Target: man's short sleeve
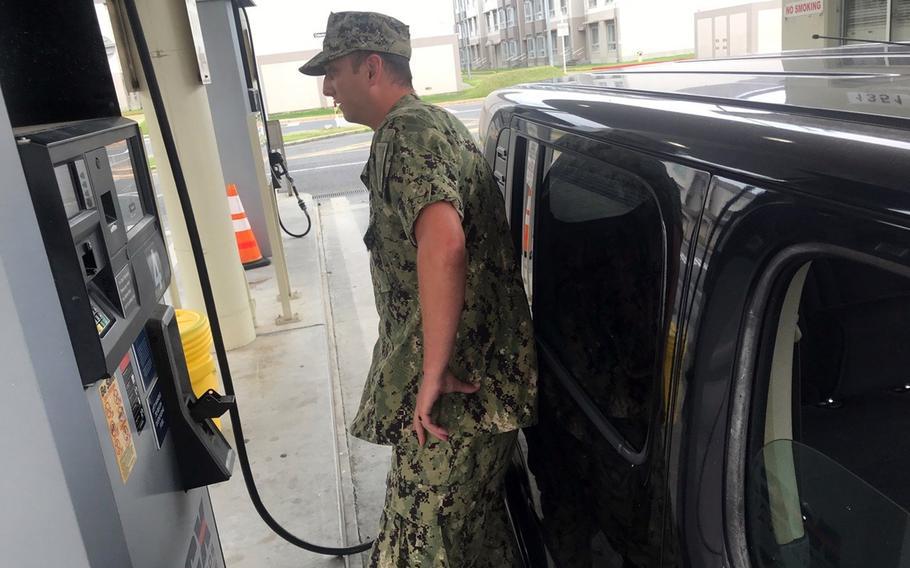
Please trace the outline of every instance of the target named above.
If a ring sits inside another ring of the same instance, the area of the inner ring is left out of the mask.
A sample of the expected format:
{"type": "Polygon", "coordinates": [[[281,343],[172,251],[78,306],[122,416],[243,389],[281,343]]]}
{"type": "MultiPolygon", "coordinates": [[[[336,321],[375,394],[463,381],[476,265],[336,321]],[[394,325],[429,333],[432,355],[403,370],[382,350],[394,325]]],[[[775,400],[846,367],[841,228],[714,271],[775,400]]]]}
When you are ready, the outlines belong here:
{"type": "Polygon", "coordinates": [[[463,200],[459,190],[457,156],[452,146],[439,130],[433,129],[425,129],[421,131],[400,131],[396,137],[386,180],[391,203],[396,209],[401,220],[404,231],[413,245],[417,246],[414,225],[421,211],[427,206],[440,201],[447,201],[456,209],[460,218],[464,218],[463,200]]]}

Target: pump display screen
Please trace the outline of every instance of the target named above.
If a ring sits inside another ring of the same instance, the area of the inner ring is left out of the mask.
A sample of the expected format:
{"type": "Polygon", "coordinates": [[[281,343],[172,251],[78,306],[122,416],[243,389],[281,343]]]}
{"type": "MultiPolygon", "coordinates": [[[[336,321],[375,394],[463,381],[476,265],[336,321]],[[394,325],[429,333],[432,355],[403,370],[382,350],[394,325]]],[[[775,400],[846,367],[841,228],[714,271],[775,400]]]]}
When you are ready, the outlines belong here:
{"type": "Polygon", "coordinates": [[[70,219],[79,213],[81,209],[80,203],[69,167],[66,163],[53,168],[55,175],[67,218],[70,219]]]}
{"type": "Polygon", "coordinates": [[[122,141],[106,146],[106,150],[114,182],[123,222],[128,233],[144,216],[144,212],[138,190],[136,179],[134,173],[131,155],[127,141],[122,141]]]}
{"type": "Polygon", "coordinates": [[[96,326],[99,337],[103,337],[113,324],[113,318],[110,316],[93,301],[91,301],[91,305],[96,326]]]}

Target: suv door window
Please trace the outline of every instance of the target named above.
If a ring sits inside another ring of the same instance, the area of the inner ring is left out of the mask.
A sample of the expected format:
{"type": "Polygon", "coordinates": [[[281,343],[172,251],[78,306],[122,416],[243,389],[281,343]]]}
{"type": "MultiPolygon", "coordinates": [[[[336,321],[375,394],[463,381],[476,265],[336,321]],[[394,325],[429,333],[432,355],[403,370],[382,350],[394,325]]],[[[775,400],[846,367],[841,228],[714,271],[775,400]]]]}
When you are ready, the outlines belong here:
{"type": "Polygon", "coordinates": [[[553,354],[556,363],[580,388],[635,453],[644,446],[655,381],[660,333],[661,304],[664,287],[664,236],[660,210],[649,188],[636,176],[602,162],[568,152],[554,151],[552,164],[540,190],[535,218],[534,325],[545,347],[544,354],[553,354]]]}
{"type": "Polygon", "coordinates": [[[767,370],[758,381],[750,423],[752,456],[746,478],[746,521],[751,555],[756,566],[793,567],[910,566],[910,484],[907,479],[910,468],[910,327],[910,279],[851,260],[824,257],[803,265],[788,284],[784,297],[770,316],[775,318],[774,345],[763,365],[767,370]]]}

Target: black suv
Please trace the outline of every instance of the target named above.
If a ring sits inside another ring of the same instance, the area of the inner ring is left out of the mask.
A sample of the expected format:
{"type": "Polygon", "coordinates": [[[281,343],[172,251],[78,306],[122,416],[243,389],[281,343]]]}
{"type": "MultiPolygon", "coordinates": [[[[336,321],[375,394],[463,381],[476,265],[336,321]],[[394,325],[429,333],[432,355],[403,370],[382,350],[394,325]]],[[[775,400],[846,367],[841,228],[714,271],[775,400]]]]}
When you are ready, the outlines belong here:
{"type": "Polygon", "coordinates": [[[498,91],[487,99],[481,126],[483,150],[503,190],[540,347],[541,386],[539,424],[524,431],[506,484],[509,509],[527,566],[910,567],[910,106],[910,47],[864,45],[762,57],[674,63],[582,75],[498,91]]]}

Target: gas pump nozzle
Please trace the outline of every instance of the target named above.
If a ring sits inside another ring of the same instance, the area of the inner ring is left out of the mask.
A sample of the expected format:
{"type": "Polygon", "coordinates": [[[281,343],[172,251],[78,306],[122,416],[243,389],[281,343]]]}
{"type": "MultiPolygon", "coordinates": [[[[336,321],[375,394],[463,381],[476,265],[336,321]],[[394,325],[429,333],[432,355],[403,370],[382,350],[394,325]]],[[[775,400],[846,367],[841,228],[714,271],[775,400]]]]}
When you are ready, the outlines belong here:
{"type": "Polygon", "coordinates": [[[222,395],[211,389],[210,389],[194,402],[188,405],[191,417],[198,422],[202,422],[207,419],[213,419],[221,416],[235,406],[235,396],[231,395],[222,395]]]}

